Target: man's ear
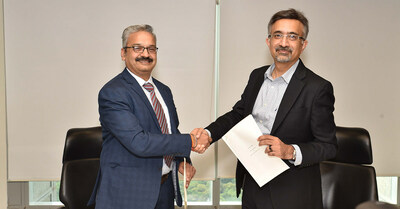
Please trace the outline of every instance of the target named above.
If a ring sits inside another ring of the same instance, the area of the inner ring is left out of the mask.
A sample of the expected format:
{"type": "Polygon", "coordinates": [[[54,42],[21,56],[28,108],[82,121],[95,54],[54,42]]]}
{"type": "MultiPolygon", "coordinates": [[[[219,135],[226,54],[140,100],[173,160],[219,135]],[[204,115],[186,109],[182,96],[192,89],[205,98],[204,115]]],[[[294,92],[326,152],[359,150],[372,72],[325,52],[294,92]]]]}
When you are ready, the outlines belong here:
{"type": "Polygon", "coordinates": [[[126,50],[123,48],[121,48],[121,57],[122,61],[125,61],[125,56],[126,50]]]}
{"type": "Polygon", "coordinates": [[[270,38],[267,37],[266,40],[267,46],[270,47],[270,38]]]}
{"type": "Polygon", "coordinates": [[[302,53],[308,44],[308,42],[306,39],[304,42],[303,40],[302,51],[302,53]]]}

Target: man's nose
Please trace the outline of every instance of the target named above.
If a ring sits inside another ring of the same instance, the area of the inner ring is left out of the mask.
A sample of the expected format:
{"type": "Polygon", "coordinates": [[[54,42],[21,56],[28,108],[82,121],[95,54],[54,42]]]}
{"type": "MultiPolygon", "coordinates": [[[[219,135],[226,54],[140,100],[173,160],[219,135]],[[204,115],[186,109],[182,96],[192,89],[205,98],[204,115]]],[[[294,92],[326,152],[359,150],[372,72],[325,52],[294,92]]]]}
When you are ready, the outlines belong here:
{"type": "Polygon", "coordinates": [[[280,39],[280,44],[283,48],[284,47],[288,46],[289,41],[287,36],[283,36],[281,40],[280,39]]]}

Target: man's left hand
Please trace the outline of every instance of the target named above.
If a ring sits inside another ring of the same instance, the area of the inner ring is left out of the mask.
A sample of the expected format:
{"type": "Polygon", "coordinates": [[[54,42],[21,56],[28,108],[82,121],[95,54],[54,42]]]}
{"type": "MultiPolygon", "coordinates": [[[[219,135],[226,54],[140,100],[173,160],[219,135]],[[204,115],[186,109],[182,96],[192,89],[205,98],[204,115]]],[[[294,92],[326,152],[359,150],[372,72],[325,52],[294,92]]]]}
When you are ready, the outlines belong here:
{"type": "MultiPolygon", "coordinates": [[[[188,188],[191,180],[195,174],[196,173],[196,169],[189,163],[186,162],[186,183],[185,187],[188,188]]],[[[184,172],[184,162],[181,162],[179,165],[179,171],[183,176],[184,172]]]]}
{"type": "Polygon", "coordinates": [[[270,135],[262,135],[257,139],[259,142],[259,146],[262,146],[267,145],[265,152],[266,153],[270,156],[274,156],[278,157],[282,159],[292,159],[293,157],[293,152],[294,148],[292,145],[288,145],[284,143],[277,137],[270,135]]]}

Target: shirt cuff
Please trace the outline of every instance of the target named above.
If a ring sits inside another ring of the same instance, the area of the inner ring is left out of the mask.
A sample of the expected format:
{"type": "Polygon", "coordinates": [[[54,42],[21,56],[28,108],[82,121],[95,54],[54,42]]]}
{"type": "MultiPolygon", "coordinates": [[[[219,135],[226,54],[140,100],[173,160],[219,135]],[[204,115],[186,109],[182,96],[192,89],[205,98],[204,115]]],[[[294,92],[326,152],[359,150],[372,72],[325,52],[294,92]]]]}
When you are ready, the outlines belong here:
{"type": "Polygon", "coordinates": [[[210,138],[212,138],[211,133],[208,129],[203,129],[206,131],[207,131],[208,134],[210,138]]]}
{"type": "Polygon", "coordinates": [[[298,145],[292,144],[292,145],[296,151],[296,154],[294,162],[293,160],[289,160],[289,162],[290,162],[296,166],[300,165],[302,162],[302,154],[300,149],[298,145]]]}

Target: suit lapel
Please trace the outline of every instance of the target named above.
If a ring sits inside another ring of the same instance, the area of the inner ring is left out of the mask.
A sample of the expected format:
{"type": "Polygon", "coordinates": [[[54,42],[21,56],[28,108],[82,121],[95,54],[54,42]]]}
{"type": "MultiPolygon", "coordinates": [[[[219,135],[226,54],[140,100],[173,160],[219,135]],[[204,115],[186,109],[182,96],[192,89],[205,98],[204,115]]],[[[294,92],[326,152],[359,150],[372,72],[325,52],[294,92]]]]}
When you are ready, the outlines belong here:
{"type": "Polygon", "coordinates": [[[300,62],[285,92],[279,107],[273,126],[271,131],[271,135],[274,135],[274,133],[280,125],[292,107],[303,88],[304,84],[303,79],[305,78],[306,74],[306,69],[304,65],[300,59],[300,62]]]}
{"type": "Polygon", "coordinates": [[[161,128],[158,122],[157,117],[151,104],[144,92],[142,88],[133,76],[128,72],[126,68],[125,69],[122,73],[122,75],[125,81],[132,87],[131,89],[138,95],[139,99],[141,99],[151,114],[153,121],[156,124],[160,131],[161,133],[161,128]]]}
{"type": "Polygon", "coordinates": [[[264,75],[267,70],[269,67],[270,66],[265,66],[265,68],[261,71],[261,75],[256,76],[256,78],[254,82],[254,87],[251,89],[254,89],[254,91],[250,91],[249,100],[250,101],[246,104],[250,104],[246,107],[245,113],[246,117],[248,114],[251,114],[256,100],[259,92],[264,81],[264,75]]]}

